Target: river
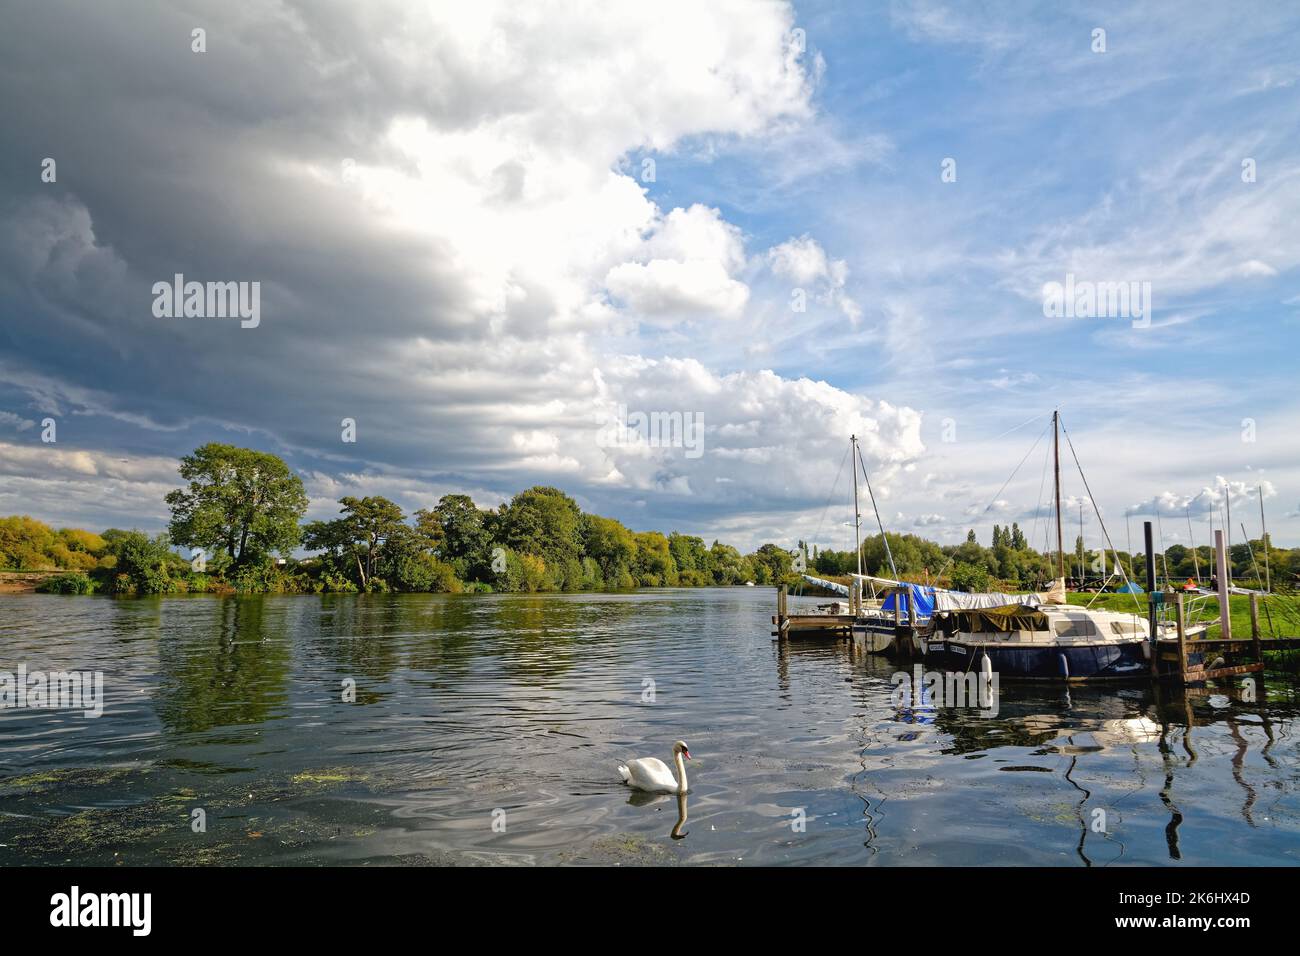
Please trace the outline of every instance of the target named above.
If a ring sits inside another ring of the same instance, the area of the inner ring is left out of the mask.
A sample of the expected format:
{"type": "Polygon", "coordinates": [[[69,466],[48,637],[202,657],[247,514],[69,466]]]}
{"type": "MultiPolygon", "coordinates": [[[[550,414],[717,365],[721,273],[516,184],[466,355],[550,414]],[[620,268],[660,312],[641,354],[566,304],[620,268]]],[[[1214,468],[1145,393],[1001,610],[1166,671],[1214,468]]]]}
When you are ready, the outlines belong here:
{"type": "Polygon", "coordinates": [[[766,587],[569,595],[184,596],[134,600],[46,595],[0,595],[0,670],[103,672],[103,715],[28,707],[0,710],[0,864],[464,864],[1239,865],[1300,863],[1300,743],[1295,686],[1270,674],[1265,704],[1247,703],[1204,691],[1000,685],[996,715],[974,708],[900,708],[892,676],[905,668],[837,641],[773,642],[774,593],[766,587]],[[627,757],[656,756],[668,762],[677,738],[691,747],[684,822],[678,797],[631,795],[615,769],[627,757]]]}

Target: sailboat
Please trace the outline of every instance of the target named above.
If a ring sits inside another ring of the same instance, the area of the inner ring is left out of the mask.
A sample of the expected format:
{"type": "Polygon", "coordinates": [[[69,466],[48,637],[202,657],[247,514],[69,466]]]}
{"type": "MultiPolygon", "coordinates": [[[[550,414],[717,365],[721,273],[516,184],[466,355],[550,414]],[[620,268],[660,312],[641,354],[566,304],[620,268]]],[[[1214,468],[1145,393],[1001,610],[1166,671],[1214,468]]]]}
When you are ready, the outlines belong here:
{"type": "Polygon", "coordinates": [[[1099,610],[1067,605],[1065,598],[1065,575],[1061,508],[1059,411],[1052,414],[1057,556],[1057,579],[1046,594],[992,596],[936,591],[928,633],[922,637],[926,660],[948,669],[998,672],[1000,678],[1078,681],[1135,678],[1149,675],[1153,650],[1148,620],[1141,614],[1099,610]]]}

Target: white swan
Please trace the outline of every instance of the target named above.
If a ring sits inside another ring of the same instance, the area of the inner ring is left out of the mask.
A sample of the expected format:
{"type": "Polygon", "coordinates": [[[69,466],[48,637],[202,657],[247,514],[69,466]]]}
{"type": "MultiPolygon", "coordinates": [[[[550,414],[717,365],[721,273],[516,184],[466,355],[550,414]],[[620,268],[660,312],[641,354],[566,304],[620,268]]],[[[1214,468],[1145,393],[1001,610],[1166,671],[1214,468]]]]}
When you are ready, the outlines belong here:
{"type": "Polygon", "coordinates": [[[666,764],[654,757],[630,760],[626,765],[619,765],[618,770],[624,782],[635,789],[652,792],[666,792],[683,794],[688,791],[687,775],[683,758],[690,759],[689,749],[683,741],[676,741],[673,746],[674,760],[678,774],[677,779],[666,764]]]}

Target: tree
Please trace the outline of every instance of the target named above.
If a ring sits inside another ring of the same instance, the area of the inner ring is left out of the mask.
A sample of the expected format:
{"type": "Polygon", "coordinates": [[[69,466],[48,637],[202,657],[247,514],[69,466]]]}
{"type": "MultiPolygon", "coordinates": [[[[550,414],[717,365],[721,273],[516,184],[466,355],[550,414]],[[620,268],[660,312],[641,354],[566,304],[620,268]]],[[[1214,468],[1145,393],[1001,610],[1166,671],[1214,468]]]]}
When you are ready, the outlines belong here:
{"type": "Polygon", "coordinates": [[[773,543],[764,543],[750,558],[756,571],[762,579],[759,583],[779,583],[792,572],[793,557],[784,549],[773,543]]]}
{"type": "Polygon", "coordinates": [[[172,542],[183,547],[225,551],[233,562],[241,564],[262,558],[272,552],[289,552],[300,542],[299,522],[309,502],[300,478],[276,455],[219,443],[207,443],[180,460],[180,478],[189,482],[189,488],[171,491],[165,499],[172,512],[169,529],[172,542]]]}
{"type": "Polygon", "coordinates": [[[581,558],[581,511],[573,499],[558,489],[546,486],[535,486],[516,495],[500,517],[502,542],[510,548],[522,554],[534,554],[543,557],[548,565],[558,566],[581,558]]]}
{"type": "Polygon", "coordinates": [[[375,567],[388,544],[411,530],[404,524],[405,517],[400,507],[383,496],[369,496],[359,499],[354,496],[346,496],[339,501],[343,515],[340,519],[346,539],[351,543],[351,549],[359,571],[361,588],[366,589],[374,575],[375,567]]]}
{"type": "Polygon", "coordinates": [[[715,540],[710,550],[710,563],[713,570],[715,584],[724,585],[744,584],[756,576],[752,561],[748,558],[742,557],[737,549],[731,546],[722,544],[715,540]]]}
{"type": "Polygon", "coordinates": [[[972,529],[968,531],[967,539],[966,539],[968,543],[976,543],[977,541],[975,531],[972,529]]]}
{"type": "Polygon", "coordinates": [[[671,554],[667,538],[659,532],[642,532],[635,534],[636,554],[634,572],[639,584],[646,587],[675,586],[677,582],[677,569],[671,554]]]}
{"type": "Polygon", "coordinates": [[[668,538],[670,551],[678,571],[679,583],[686,586],[700,586],[712,583],[711,564],[708,550],[702,538],[672,532],[668,538]]]}
{"type": "Polygon", "coordinates": [[[605,582],[611,586],[620,586],[624,572],[629,572],[637,556],[637,540],[633,533],[617,520],[584,513],[582,517],[582,531],[583,549],[586,555],[595,561],[605,582]]]}
{"type": "Polygon", "coordinates": [[[1027,541],[1018,524],[1013,522],[1011,533],[1011,548],[1018,551],[1027,549],[1027,541]]]}
{"type": "Polygon", "coordinates": [[[435,525],[441,538],[435,549],[442,560],[460,564],[466,572],[486,570],[490,559],[491,536],[487,523],[488,514],[478,508],[468,495],[444,495],[432,512],[422,510],[416,513],[418,527],[432,533],[435,525]]]}

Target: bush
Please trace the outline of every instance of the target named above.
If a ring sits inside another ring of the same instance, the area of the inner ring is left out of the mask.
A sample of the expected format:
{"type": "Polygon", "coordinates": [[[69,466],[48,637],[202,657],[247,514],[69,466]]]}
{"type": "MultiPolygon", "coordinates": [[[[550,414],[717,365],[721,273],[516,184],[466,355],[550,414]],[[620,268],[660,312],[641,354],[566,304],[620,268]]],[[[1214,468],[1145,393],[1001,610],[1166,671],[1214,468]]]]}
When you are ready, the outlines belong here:
{"type": "Polygon", "coordinates": [[[122,577],[127,579],[126,589],[142,595],[166,593],[173,590],[170,569],[174,563],[183,563],[171,552],[165,534],[151,538],[138,531],[131,531],[115,542],[117,581],[114,591],[122,594],[122,577]]]}
{"type": "Polygon", "coordinates": [[[461,589],[461,585],[451,565],[443,562],[428,554],[404,555],[396,564],[393,583],[400,591],[458,593],[461,589]]]}
{"type": "Polygon", "coordinates": [[[95,586],[93,581],[84,574],[77,572],[47,579],[36,586],[36,590],[42,593],[84,595],[93,593],[95,586]]]}
{"type": "Polygon", "coordinates": [[[989,573],[984,567],[963,563],[958,563],[953,570],[951,579],[954,590],[970,592],[981,592],[988,591],[990,582],[989,573]]]}

